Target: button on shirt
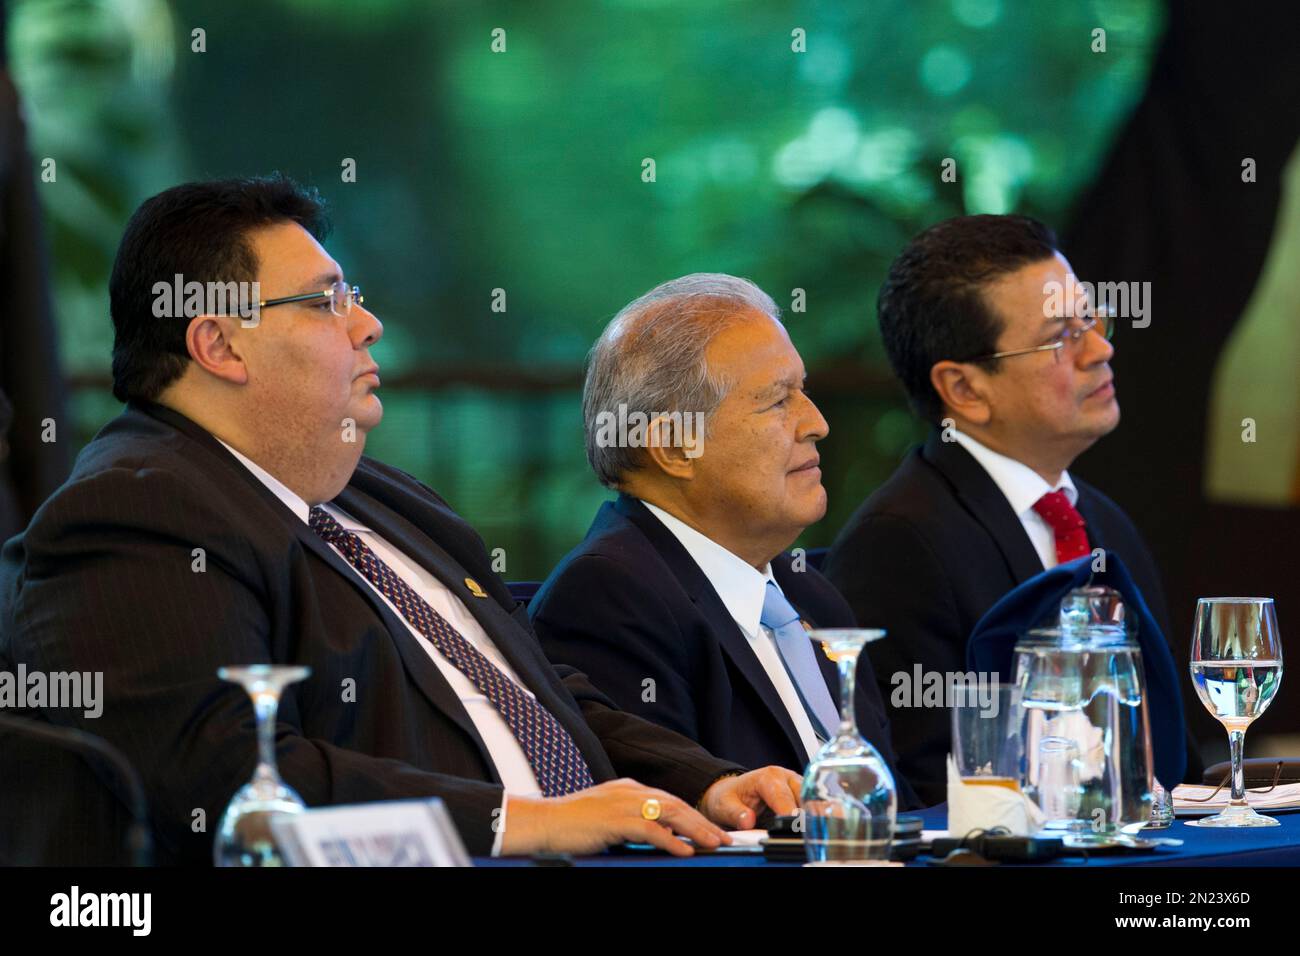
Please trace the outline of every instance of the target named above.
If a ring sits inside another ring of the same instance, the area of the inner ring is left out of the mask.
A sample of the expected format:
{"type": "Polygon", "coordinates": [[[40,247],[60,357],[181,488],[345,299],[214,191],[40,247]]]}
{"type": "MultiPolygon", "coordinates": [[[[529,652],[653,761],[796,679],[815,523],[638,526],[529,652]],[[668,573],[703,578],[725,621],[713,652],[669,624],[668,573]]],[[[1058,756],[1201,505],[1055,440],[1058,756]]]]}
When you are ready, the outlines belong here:
{"type": "Polygon", "coordinates": [[[666,511],[648,502],[642,501],[648,510],[658,518],[678,540],[705,575],[738,625],[774,687],[792,721],[810,759],[822,745],[781,657],[771,630],[760,624],[767,584],[770,580],[779,589],[768,563],[761,572],[736,555],[666,511]]]}
{"type": "Polygon", "coordinates": [[[1063,491],[1072,506],[1077,506],[1078,492],[1068,472],[1064,470],[1055,486],[1049,485],[1038,473],[1023,463],[994,451],[968,435],[954,429],[956,440],[970,453],[989,475],[1007,499],[1043,563],[1044,570],[1057,566],[1055,532],[1034,509],[1034,504],[1044,495],[1053,491],[1063,491]]]}
{"type": "MultiPolygon", "coordinates": [[[[465,674],[453,665],[433,644],[407,621],[387,597],[348,564],[348,571],[384,601],[432,660],[460,700],[481,738],[508,796],[541,797],[541,789],[520,743],[498,710],[465,674]]],[[[528,695],[532,695],[461,600],[433,575],[360,522],[332,504],[324,503],[320,506],[345,529],[358,535],[366,545],[469,642],[528,695]]],[[[310,509],[309,504],[275,477],[225,442],[220,443],[278,497],[306,526],[310,509]]],[[[503,798],[491,855],[498,856],[505,831],[506,802],[503,798]]],[[[347,563],[346,557],[331,544],[331,548],[347,563]]]]}

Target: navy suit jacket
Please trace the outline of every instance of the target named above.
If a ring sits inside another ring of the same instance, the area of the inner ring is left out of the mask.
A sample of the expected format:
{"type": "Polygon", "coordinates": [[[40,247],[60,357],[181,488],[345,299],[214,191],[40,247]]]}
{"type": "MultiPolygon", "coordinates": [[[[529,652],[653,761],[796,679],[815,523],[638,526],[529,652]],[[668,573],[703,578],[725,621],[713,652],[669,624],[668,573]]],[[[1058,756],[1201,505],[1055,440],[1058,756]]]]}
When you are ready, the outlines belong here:
{"type": "MultiPolygon", "coordinates": [[[[602,504],[583,543],[561,561],[529,605],[534,628],[550,660],[582,669],[617,705],[695,740],[714,754],[746,766],[777,764],[802,772],[808,761],[807,753],[782,700],[743,633],[702,570],[670,530],[638,500],[622,494],[616,501],[602,504]],[[653,696],[647,690],[646,679],[653,680],[653,696]]],[[[773,573],[784,594],[811,626],[856,627],[850,607],[816,569],[794,570],[788,551],[772,561],[773,573]]],[[[856,683],[856,713],[860,732],[877,747],[893,769],[895,764],[886,711],[869,660],[862,656],[856,683]]],[[[834,664],[819,652],[816,657],[833,699],[839,703],[839,680],[834,664]]],[[[914,793],[900,777],[898,783],[900,807],[915,806],[914,793]]]]}
{"type": "MultiPolygon", "coordinates": [[[[1042,561],[1005,496],[983,467],[956,441],[944,442],[937,427],[922,446],[911,451],[892,476],[862,504],[837,537],[825,564],[826,575],[845,596],[863,626],[886,628],[888,637],[867,647],[886,700],[894,690],[893,674],[912,674],[917,663],[926,672],[966,672],[967,644],[977,622],[1006,592],[1043,571],[1042,561]]],[[[1169,628],[1165,598],[1156,565],[1133,523],[1113,501],[1072,473],[1078,493],[1077,508],[1085,519],[1090,545],[1119,553],[1167,639],[1169,628]]],[[[931,707],[893,707],[893,730],[901,769],[927,804],[946,800],[945,759],[950,747],[951,715],[947,709],[931,707]]],[[[1189,778],[1199,779],[1199,762],[1189,750],[1189,778]]]]}

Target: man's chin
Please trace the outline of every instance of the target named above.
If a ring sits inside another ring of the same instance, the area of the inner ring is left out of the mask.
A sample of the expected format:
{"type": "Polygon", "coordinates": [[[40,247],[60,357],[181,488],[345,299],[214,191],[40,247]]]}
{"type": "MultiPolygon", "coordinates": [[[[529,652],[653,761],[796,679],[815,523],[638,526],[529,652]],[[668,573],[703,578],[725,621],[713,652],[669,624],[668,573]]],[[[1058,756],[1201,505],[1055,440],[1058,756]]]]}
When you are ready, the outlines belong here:
{"type": "Polygon", "coordinates": [[[817,492],[800,511],[800,524],[805,528],[814,524],[824,518],[828,508],[828,498],[824,487],[819,485],[817,492]]]}
{"type": "Polygon", "coordinates": [[[364,398],[354,417],[359,431],[368,431],[379,425],[382,420],[384,411],[382,403],[377,395],[371,394],[364,398]]]}
{"type": "Polygon", "coordinates": [[[1106,435],[1113,431],[1119,425],[1121,418],[1121,414],[1119,405],[1117,400],[1112,399],[1108,413],[1103,415],[1100,425],[1099,437],[1106,435]]]}
{"type": "Polygon", "coordinates": [[[1083,427],[1079,428],[1076,434],[1080,439],[1079,447],[1075,453],[1076,457],[1093,446],[1098,441],[1113,432],[1119,423],[1120,415],[1117,403],[1113,409],[1113,413],[1106,415],[1095,415],[1087,423],[1080,423],[1083,427]]]}

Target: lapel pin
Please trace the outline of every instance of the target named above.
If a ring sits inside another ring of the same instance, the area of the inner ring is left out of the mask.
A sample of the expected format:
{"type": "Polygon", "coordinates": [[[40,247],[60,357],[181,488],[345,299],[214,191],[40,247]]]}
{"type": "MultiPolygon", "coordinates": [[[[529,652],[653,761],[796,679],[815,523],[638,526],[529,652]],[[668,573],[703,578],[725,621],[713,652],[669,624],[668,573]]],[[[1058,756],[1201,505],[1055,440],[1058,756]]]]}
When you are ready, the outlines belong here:
{"type": "Polygon", "coordinates": [[[464,582],[472,594],[477,598],[486,598],[487,594],[479,584],[472,578],[467,577],[464,582]]]}

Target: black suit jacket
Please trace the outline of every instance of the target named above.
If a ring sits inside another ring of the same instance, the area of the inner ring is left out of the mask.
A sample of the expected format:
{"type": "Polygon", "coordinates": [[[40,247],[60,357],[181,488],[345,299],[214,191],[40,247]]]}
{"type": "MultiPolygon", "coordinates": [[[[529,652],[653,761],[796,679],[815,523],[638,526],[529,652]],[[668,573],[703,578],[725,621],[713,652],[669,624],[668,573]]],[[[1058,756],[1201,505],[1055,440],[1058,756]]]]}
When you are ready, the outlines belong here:
{"type": "MultiPolygon", "coordinates": [[[[221,665],[267,662],[310,665],[312,677],[287,689],[278,714],[277,755],[280,773],[310,806],[430,796],[443,798],[471,854],[488,853],[503,792],[496,770],[461,702],[408,630],[353,569],[202,428],[164,407],[132,405],[82,451],[70,479],[40,508],[25,533],[8,542],[0,559],[0,666],[105,672],[103,715],[87,720],[79,709],[48,711],[43,718],[100,734],[121,749],[143,774],[152,808],[161,862],[209,860],[212,834],[230,796],[253,772],[256,751],[252,709],[243,690],[215,677],[221,665]],[[199,809],[206,818],[206,832],[193,832],[199,809]]],[[[690,740],[618,709],[581,674],[568,667],[552,667],[534,637],[526,614],[493,571],[482,539],[431,490],[397,470],[364,457],[336,502],[434,574],[465,604],[520,677],[572,735],[598,782],[628,775],[694,803],[716,777],[741,767],[713,757],[690,740]],[[475,598],[466,579],[479,583],[488,596],[475,598]]],[[[47,793],[31,790],[28,827],[52,820],[41,805],[47,793]]],[[[0,753],[0,780],[12,776],[0,753]]]]}
{"type": "MultiPolygon", "coordinates": [[[[582,669],[620,706],[697,741],[709,751],[742,764],[778,764],[802,773],[809,759],[787,710],[743,633],[702,570],[670,530],[637,499],[622,495],[601,506],[583,543],[561,561],[529,605],[533,625],[549,659],[582,669]],[[653,680],[653,695],[647,693],[646,679],[653,680]]],[[[793,557],[786,552],[772,561],[773,574],[789,601],[812,626],[854,627],[853,615],[841,596],[815,569],[792,570],[793,557]]],[[[855,692],[859,729],[894,766],[889,724],[870,664],[863,656],[855,692]]],[[[821,653],[816,656],[834,701],[839,701],[839,679],[834,665],[821,653]]],[[[899,780],[900,805],[914,805],[914,796],[905,781],[899,780]]]]}
{"type": "MultiPolygon", "coordinates": [[[[1043,571],[1042,561],[1004,494],[976,459],[956,441],[945,442],[936,428],[924,444],[910,453],[892,476],[861,505],[836,539],[825,564],[824,572],[847,599],[861,625],[886,628],[888,637],[867,647],[885,699],[890,700],[892,674],[911,673],[918,662],[926,672],[966,672],[966,645],[976,623],[993,604],[1016,585],[1043,571]]],[[[1132,521],[1108,498],[1072,473],[1091,546],[1117,552],[1131,573],[1167,639],[1169,635],[1165,597],[1154,562],[1132,521]]],[[[927,804],[946,800],[945,758],[950,748],[951,716],[946,708],[893,707],[893,732],[901,769],[927,804]]]]}

